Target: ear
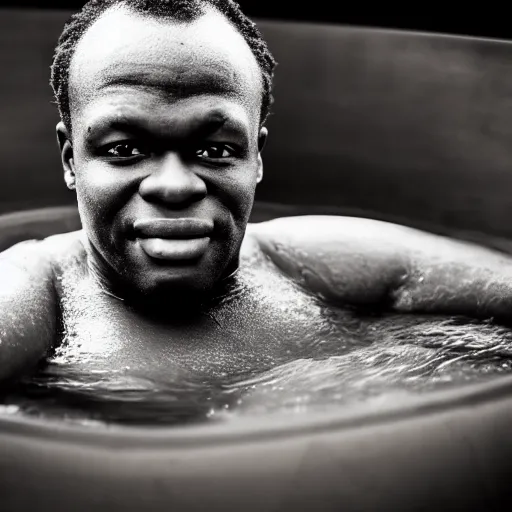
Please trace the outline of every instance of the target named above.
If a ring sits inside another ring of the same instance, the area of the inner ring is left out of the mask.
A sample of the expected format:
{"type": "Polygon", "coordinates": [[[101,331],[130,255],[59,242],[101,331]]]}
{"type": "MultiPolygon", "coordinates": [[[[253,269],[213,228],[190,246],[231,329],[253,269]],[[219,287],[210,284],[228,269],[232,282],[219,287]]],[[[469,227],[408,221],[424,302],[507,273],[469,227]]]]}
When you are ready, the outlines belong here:
{"type": "Polygon", "coordinates": [[[73,147],[71,141],[71,137],[68,130],[63,122],[59,122],[56,127],[57,139],[61,155],[61,159],[64,172],[64,179],[66,184],[69,189],[74,190],[75,188],[75,171],[73,153],[73,147]]]}
{"type": "Polygon", "coordinates": [[[265,146],[268,135],[268,131],[266,127],[262,127],[259,134],[258,141],[258,166],[257,183],[261,183],[263,176],[263,163],[261,154],[265,146]]]}

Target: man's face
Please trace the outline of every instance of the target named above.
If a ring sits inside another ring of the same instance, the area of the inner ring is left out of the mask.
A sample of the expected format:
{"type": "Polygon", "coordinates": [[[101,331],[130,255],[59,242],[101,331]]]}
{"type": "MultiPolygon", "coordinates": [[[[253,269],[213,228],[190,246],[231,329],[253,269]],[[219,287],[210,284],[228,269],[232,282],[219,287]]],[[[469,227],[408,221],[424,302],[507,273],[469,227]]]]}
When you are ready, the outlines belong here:
{"type": "Polygon", "coordinates": [[[212,10],[191,23],[180,23],[143,17],[124,8],[114,8],[105,13],[86,33],[79,43],[70,67],[70,96],[72,123],[72,141],[61,123],[58,127],[66,181],[76,192],[83,226],[103,270],[145,294],[173,290],[200,291],[210,289],[220,279],[237,268],[239,250],[251,210],[256,186],[262,175],[260,151],[266,135],[260,128],[262,78],[257,62],[242,37],[222,15],[212,10]]]}

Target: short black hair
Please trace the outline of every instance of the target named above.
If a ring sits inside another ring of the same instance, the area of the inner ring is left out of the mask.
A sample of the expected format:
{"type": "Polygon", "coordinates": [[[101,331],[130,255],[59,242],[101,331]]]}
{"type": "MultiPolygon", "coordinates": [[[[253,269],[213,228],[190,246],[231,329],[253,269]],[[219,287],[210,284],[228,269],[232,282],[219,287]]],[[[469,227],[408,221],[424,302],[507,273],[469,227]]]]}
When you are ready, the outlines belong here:
{"type": "Polygon", "coordinates": [[[261,70],[263,79],[263,92],[261,114],[262,125],[268,117],[273,100],[272,93],[272,82],[276,62],[255,23],[248,18],[241,10],[238,4],[231,0],[90,0],[83,6],[81,10],[72,16],[66,24],[56,46],[51,67],[51,75],[50,84],[53,90],[61,118],[67,128],[71,131],[71,123],[69,93],[69,69],[71,61],[78,43],[85,32],[106,10],[116,5],[126,6],[135,11],[148,16],[186,22],[195,20],[205,12],[205,7],[210,6],[215,8],[225,16],[235,27],[245,39],[256,59],[261,70]]]}

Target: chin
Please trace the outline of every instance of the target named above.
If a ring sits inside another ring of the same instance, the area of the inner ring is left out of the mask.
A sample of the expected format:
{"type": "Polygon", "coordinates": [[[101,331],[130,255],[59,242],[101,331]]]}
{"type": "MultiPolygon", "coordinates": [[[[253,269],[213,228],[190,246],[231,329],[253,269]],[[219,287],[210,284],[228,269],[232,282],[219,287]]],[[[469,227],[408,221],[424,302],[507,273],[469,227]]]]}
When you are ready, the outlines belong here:
{"type": "Polygon", "coordinates": [[[138,295],[145,300],[153,300],[177,302],[184,301],[201,301],[210,294],[214,290],[216,282],[214,278],[215,273],[206,271],[195,265],[188,263],[186,264],[161,267],[141,273],[132,285],[138,295]]]}

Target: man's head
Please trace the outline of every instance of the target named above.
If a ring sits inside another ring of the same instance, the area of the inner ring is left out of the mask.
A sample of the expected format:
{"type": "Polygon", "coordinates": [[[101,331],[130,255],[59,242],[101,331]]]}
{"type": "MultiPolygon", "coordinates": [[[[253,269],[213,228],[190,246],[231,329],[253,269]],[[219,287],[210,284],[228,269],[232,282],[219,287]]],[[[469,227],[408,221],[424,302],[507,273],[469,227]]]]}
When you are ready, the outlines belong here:
{"type": "Polygon", "coordinates": [[[253,23],[243,16],[236,5],[228,0],[99,0],[92,0],[68,23],[59,41],[52,68],[52,81],[62,119],[57,128],[67,186],[76,190],[83,226],[92,247],[96,264],[107,277],[146,296],[174,291],[197,292],[208,291],[221,279],[236,268],[240,246],[252,207],[256,185],[262,178],[261,152],[267,132],[263,126],[271,101],[271,80],[275,63],[253,23]]]}

